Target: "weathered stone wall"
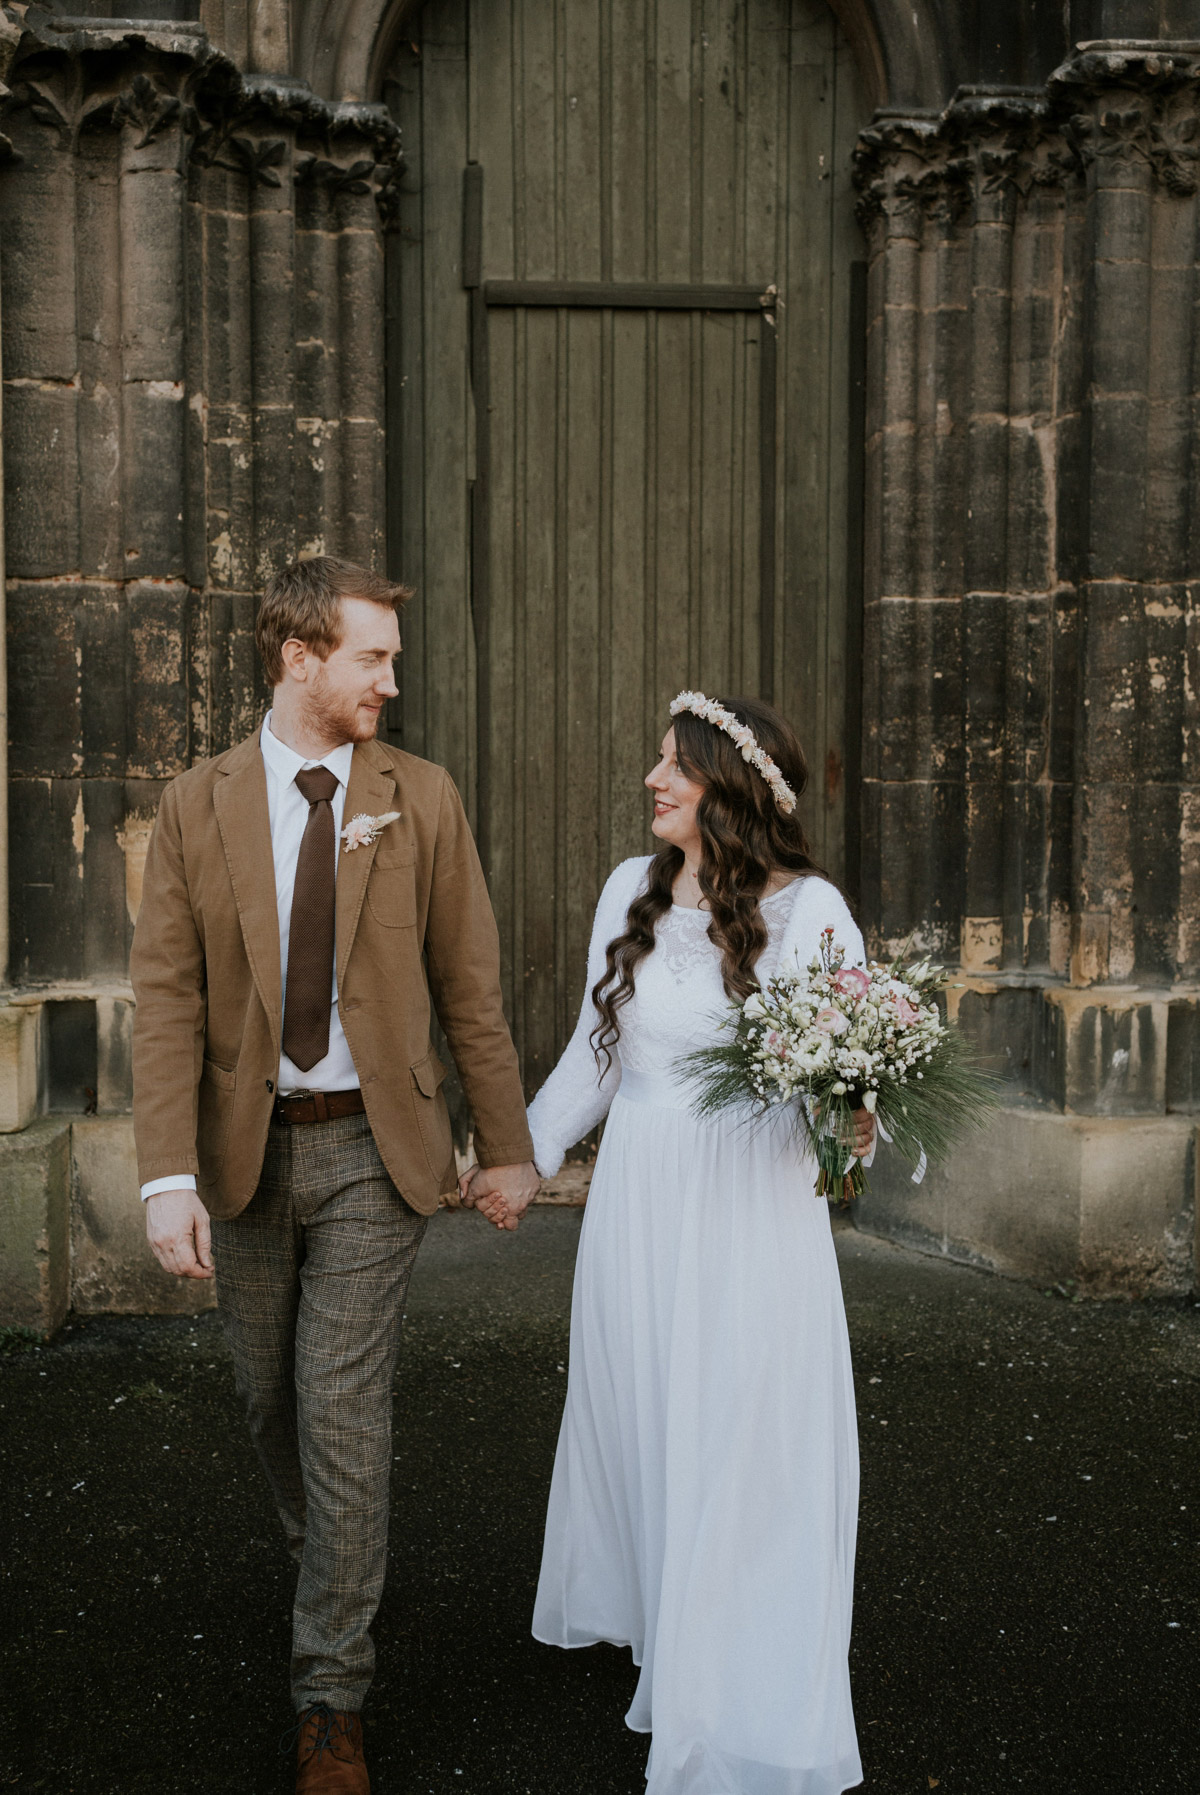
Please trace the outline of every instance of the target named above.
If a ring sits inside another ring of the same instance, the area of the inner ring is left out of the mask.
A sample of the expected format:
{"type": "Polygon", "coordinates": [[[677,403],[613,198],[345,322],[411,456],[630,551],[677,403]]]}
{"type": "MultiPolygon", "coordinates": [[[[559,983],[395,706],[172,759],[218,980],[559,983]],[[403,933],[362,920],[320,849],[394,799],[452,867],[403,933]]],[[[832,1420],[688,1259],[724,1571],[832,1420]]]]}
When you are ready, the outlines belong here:
{"type": "Polygon", "coordinates": [[[21,1131],[38,1112],[74,1113],[74,1300],[87,1306],[178,1306],[147,1259],[122,1267],[141,1222],[133,1201],[127,1123],[106,1123],[130,1109],[128,954],[149,833],[165,780],[252,729],[265,697],[251,635],[257,594],[271,569],[299,551],[325,549],[382,565],[385,467],[383,233],[399,168],[398,132],[381,107],[318,102],[301,81],[242,71],[194,25],[111,25],[32,14],[10,31],[0,201],[9,678],[10,997],[0,1012],[0,1127],[21,1131]]]}
{"type": "MultiPolygon", "coordinates": [[[[1073,1117],[1162,1118],[1200,1105],[1194,1045],[1200,1014],[1200,793],[1197,788],[1198,712],[1196,242],[1200,179],[1200,45],[1086,45],[1055,71],[1043,92],[964,90],[940,117],[880,117],[859,143],[859,178],[870,247],[864,733],[864,914],[878,946],[898,946],[916,925],[917,940],[963,968],[957,1013],[1006,1073],[1008,1103],[1073,1117]]],[[[1170,1240],[1190,1233],[1193,1174],[1185,1125],[1155,1279],[1167,1286],[1191,1280],[1170,1240]]],[[[1133,1134],[1122,1171],[1135,1207],[1150,1175],[1133,1134]]],[[[900,1227],[895,1190],[863,1215],[900,1227]]],[[[1049,1169],[1036,1201],[1062,1203],[1061,1177],[1049,1169]]],[[[1145,1243],[1126,1265],[1131,1282],[1146,1281],[1145,1243]]],[[[1105,1279],[1120,1283],[1121,1252],[1105,1256],[1105,1279]]],[[[1015,1142],[1024,1125],[1010,1114],[1001,1125],[1015,1142]]]]}
{"type": "Polygon", "coordinates": [[[396,130],[376,108],[324,106],[276,81],[243,76],[196,33],[65,28],[51,22],[25,37],[11,72],[6,122],[15,154],[0,175],[6,434],[11,829],[19,847],[12,884],[11,975],[16,982],[124,977],[145,845],[163,782],[198,758],[223,749],[251,728],[262,698],[251,637],[255,595],[271,568],[301,549],[340,550],[371,564],[383,558],[383,266],[379,211],[396,173],[396,130]]]}

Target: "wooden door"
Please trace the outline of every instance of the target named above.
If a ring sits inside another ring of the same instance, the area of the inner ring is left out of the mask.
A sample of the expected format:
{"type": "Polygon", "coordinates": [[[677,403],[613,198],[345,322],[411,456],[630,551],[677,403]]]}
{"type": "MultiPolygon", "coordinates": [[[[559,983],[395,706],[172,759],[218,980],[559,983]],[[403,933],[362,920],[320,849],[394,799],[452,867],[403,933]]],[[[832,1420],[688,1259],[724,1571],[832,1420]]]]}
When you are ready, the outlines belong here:
{"type": "Polygon", "coordinates": [[[405,629],[404,688],[391,720],[393,740],[449,765],[469,801],[501,927],[507,1000],[530,1089],[548,1072],[577,1013],[594,898],[612,864],[653,847],[643,775],[656,758],[670,699],[681,686],[769,696],[796,722],[814,771],[806,815],[817,853],[837,876],[844,869],[850,264],[858,246],[848,187],[848,154],[862,119],[854,68],[824,0],[426,0],[397,56],[387,88],[409,164],[391,256],[390,563],[419,590],[405,629]]]}

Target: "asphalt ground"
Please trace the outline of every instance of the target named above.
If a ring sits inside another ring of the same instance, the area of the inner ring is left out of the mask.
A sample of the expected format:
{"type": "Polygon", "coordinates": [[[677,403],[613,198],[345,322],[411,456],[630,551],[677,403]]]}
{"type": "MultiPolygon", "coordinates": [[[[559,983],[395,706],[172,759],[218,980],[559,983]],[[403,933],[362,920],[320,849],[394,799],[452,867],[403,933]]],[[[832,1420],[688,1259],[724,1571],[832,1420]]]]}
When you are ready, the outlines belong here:
{"type": "MultiPolygon", "coordinates": [[[[1200,1788],[1200,1476],[1200,1307],[1077,1301],[904,1252],[838,1227],[838,1243],[858,1381],[863,1483],[852,1663],[855,1706],[869,1795],[1037,1790],[1177,1795],[1200,1788]]],[[[291,1764],[276,1748],[289,1720],[286,1673],[293,1572],[244,1431],[216,1317],[197,1320],[100,1318],[74,1324],[50,1345],[0,1355],[0,1788],[78,1795],[286,1792],[291,1764]]],[[[565,1383],[569,1292],[580,1211],[539,1208],[514,1236],[498,1237],[470,1213],[438,1217],[417,1262],[397,1383],[392,1567],[377,1626],[379,1673],[364,1717],[376,1795],[639,1795],[647,1743],[622,1725],[635,1678],[627,1653],[608,1647],[565,1653],[535,1643],[528,1632],[545,1500],[565,1383]]]]}

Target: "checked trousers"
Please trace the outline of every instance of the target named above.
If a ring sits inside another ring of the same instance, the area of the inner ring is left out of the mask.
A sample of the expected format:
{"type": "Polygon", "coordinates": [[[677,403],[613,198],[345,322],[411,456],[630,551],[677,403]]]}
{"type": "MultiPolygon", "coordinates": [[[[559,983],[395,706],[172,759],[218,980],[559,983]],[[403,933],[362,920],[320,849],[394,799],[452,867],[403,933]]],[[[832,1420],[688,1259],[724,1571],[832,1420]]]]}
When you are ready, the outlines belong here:
{"type": "Polygon", "coordinates": [[[370,1634],[385,1576],[390,1476],[392,1387],[409,1276],[428,1220],[406,1205],[383,1166],[365,1114],[320,1124],[271,1126],[260,1184],[247,1209],[233,1220],[212,1223],[218,1303],[252,1437],[271,1486],[299,1576],[293,1617],[292,1696],[297,1711],[319,1701],[341,1710],[360,1710],[374,1670],[374,1649],[370,1634]]]}

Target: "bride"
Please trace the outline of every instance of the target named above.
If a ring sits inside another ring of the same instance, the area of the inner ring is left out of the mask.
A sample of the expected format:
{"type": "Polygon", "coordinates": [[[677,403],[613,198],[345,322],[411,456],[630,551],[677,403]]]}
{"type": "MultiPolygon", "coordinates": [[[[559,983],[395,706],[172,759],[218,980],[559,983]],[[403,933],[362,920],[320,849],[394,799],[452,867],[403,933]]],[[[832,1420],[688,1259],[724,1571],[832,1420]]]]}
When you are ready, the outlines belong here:
{"type": "MultiPolygon", "coordinates": [[[[641,1672],[626,1724],[652,1736],[647,1795],[836,1795],[862,1780],[847,1673],[858,1488],[857,1442],[849,1346],[826,1202],[813,1197],[815,1170],[786,1124],[697,1119],[680,1057],[711,1040],[719,1014],[793,959],[806,966],[825,927],[859,964],[863,941],[840,894],[814,867],[795,808],[808,774],[794,731],[765,703],[685,693],[675,700],[660,762],[648,776],[659,852],[618,865],[597,904],[583,1010],[572,1040],[529,1110],[538,1171],[555,1174],[566,1150],[608,1116],[585,1211],[574,1286],[568,1389],[553,1475],[533,1634],[552,1645],[628,1644],[641,1672]]],[[[516,1225],[479,1173],[468,1198],[500,1225],[516,1225]]],[[[857,1115],[859,1152],[871,1145],[871,1117],[857,1115]]]]}

